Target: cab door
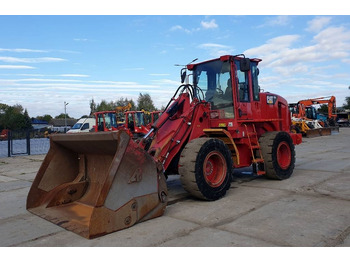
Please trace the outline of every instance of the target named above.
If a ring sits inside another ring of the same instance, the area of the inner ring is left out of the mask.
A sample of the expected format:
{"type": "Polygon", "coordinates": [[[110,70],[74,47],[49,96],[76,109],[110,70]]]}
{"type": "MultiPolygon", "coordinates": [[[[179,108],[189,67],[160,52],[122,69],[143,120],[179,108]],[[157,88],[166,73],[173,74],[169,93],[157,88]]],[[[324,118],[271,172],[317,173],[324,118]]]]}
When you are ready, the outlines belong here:
{"type": "Polygon", "coordinates": [[[240,70],[240,64],[239,60],[235,60],[236,84],[235,82],[236,87],[237,101],[237,118],[238,120],[242,120],[251,119],[252,117],[251,107],[250,96],[249,75],[249,72],[244,72],[240,70]]]}

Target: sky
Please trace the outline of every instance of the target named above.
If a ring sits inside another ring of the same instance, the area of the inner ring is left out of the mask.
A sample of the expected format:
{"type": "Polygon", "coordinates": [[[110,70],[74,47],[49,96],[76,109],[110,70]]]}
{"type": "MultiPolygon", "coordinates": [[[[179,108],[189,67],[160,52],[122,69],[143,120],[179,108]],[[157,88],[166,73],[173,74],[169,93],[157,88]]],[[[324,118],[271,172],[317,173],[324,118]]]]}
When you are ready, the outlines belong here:
{"type": "Polygon", "coordinates": [[[139,93],[150,94],[157,108],[166,105],[180,83],[180,71],[182,67],[175,64],[185,65],[196,59],[203,61],[228,54],[233,55],[242,53],[251,58],[261,58],[259,84],[262,90],[282,95],[290,103],[303,99],[335,95],[338,107],[343,104],[346,96],[350,96],[350,16],[344,15],[209,15],[119,15],[8,15],[1,12],[0,19],[0,103],[11,105],[20,104],[28,111],[30,118],[49,114],[54,117],[64,112],[64,102],[68,103],[66,109],[69,116],[77,118],[90,113],[89,103],[92,98],[97,104],[104,100],[115,101],[121,98],[133,99],[136,103],[139,93]]]}

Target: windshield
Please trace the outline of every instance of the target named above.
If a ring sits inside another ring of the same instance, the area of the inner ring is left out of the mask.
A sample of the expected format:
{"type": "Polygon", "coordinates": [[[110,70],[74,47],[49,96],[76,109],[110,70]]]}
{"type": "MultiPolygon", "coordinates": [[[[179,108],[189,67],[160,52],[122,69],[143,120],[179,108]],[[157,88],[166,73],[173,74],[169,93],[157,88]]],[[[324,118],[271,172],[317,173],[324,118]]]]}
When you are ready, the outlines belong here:
{"type": "Polygon", "coordinates": [[[145,125],[143,115],[144,117],[144,113],[142,112],[136,112],[135,118],[136,126],[138,126],[145,125]]]}
{"type": "Polygon", "coordinates": [[[82,125],[82,123],[78,123],[74,124],[74,126],[70,129],[80,129],[82,125]]]}
{"type": "Polygon", "coordinates": [[[200,88],[204,94],[204,99],[211,104],[211,110],[218,110],[220,118],[234,118],[233,107],[232,81],[231,78],[231,67],[229,61],[214,60],[206,63],[200,64],[196,66],[193,73],[194,85],[196,88],[200,88]]]}
{"type": "Polygon", "coordinates": [[[116,114],[113,112],[108,112],[104,113],[99,113],[98,116],[98,129],[99,131],[103,131],[104,129],[104,127],[108,129],[112,128],[112,127],[116,128],[117,126],[116,118],[116,114]]]}
{"type": "Polygon", "coordinates": [[[108,128],[114,127],[115,128],[117,127],[116,116],[116,114],[111,112],[107,112],[109,113],[105,113],[104,118],[105,116],[105,126],[108,128]]]}

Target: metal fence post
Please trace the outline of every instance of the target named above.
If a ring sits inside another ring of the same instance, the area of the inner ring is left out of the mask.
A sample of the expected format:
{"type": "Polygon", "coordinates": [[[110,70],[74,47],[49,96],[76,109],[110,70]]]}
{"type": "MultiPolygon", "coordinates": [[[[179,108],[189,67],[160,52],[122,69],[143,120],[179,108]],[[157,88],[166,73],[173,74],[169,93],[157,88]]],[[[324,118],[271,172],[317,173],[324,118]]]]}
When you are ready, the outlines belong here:
{"type": "Polygon", "coordinates": [[[27,151],[27,152],[29,156],[31,152],[30,151],[30,131],[29,128],[26,132],[26,137],[27,151]]]}
{"type": "Polygon", "coordinates": [[[11,157],[11,145],[12,135],[12,131],[9,130],[7,133],[8,145],[8,157],[11,157]]]}

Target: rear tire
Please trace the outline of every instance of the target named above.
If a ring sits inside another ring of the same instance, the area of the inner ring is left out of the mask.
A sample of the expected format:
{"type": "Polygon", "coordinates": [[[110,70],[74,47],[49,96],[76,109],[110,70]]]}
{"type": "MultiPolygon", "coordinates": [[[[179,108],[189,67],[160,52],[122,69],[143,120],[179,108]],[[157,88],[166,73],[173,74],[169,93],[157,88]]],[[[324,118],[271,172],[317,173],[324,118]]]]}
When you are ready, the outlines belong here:
{"type": "Polygon", "coordinates": [[[273,179],[281,180],[288,179],[292,174],[294,169],[295,163],[295,151],[293,142],[290,136],[287,132],[267,132],[260,137],[259,141],[264,162],[266,177],[273,179]]]}
{"type": "Polygon", "coordinates": [[[179,162],[179,171],[181,183],[186,191],[198,198],[208,200],[217,200],[225,195],[230,186],[231,180],[231,175],[233,164],[230,151],[221,139],[205,138],[199,138],[191,141],[186,145],[181,154],[179,162]]]}

